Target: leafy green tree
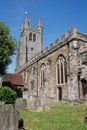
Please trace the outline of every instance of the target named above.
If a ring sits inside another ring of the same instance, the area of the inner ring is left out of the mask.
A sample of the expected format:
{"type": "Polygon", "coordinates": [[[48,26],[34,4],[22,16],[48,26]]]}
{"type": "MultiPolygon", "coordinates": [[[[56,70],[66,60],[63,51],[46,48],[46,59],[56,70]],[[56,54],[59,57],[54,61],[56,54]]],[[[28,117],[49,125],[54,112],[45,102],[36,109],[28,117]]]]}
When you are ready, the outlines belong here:
{"type": "Polygon", "coordinates": [[[10,31],[9,27],[7,27],[4,23],[0,21],[0,75],[2,75],[6,73],[7,66],[12,62],[11,57],[14,53],[16,49],[16,40],[10,35],[10,31]]]}
{"type": "Polygon", "coordinates": [[[17,95],[15,91],[14,91],[10,88],[6,86],[4,86],[0,88],[0,101],[5,103],[6,104],[15,104],[15,99],[16,101],[17,95]]]}

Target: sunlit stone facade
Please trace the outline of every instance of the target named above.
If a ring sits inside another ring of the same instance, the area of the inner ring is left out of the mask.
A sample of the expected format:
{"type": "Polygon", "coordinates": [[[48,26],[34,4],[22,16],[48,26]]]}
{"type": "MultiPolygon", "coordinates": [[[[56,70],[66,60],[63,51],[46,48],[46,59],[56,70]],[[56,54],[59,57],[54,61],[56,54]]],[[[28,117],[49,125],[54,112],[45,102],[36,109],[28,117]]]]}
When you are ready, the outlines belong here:
{"type": "Polygon", "coordinates": [[[16,73],[21,73],[23,76],[25,88],[27,88],[27,93],[26,97],[32,96],[41,97],[45,94],[50,100],[50,104],[53,104],[58,103],[62,100],[66,101],[70,101],[82,99],[86,99],[85,98],[87,91],[87,35],[77,32],[76,28],[74,27],[72,28],[60,38],[59,38],[52,43],[47,47],[43,49],[43,38],[42,40],[43,35],[42,31],[43,31],[41,20],[39,20],[38,25],[37,27],[30,27],[28,22],[28,18],[26,15],[26,19],[22,26],[21,31],[20,42],[17,55],[16,73]]]}

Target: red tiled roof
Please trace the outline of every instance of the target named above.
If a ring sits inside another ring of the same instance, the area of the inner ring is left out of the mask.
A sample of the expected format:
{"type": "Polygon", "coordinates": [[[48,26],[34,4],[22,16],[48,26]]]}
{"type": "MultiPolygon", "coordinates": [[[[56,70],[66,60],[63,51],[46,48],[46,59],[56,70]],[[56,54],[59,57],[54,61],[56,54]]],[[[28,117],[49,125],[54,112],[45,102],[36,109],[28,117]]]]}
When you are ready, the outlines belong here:
{"type": "Polygon", "coordinates": [[[11,84],[11,85],[24,86],[23,79],[22,75],[20,74],[5,74],[2,79],[2,82],[10,82],[11,84]]]}

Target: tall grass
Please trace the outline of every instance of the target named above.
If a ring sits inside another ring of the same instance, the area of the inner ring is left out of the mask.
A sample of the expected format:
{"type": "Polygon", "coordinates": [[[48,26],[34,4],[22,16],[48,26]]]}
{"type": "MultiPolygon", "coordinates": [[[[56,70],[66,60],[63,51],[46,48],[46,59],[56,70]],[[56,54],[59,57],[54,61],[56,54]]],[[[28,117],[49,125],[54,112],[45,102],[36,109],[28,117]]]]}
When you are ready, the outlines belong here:
{"type": "Polygon", "coordinates": [[[67,105],[63,104],[61,105],[55,106],[50,109],[49,111],[41,112],[31,112],[28,110],[24,110],[20,112],[20,118],[21,116],[24,120],[24,126],[26,130],[87,130],[87,123],[84,123],[84,119],[86,115],[86,105],[84,104],[72,106],[67,105]]]}

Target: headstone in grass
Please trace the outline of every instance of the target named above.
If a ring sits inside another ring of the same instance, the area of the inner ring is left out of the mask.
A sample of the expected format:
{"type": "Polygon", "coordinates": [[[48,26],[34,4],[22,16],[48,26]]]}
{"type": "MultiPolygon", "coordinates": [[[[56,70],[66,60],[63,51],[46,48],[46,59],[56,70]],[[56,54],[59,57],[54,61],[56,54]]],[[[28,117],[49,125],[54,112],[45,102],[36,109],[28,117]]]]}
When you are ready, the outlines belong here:
{"type": "Polygon", "coordinates": [[[1,103],[3,104],[0,103],[0,130],[18,130],[18,111],[16,111],[14,107],[10,104],[5,104],[1,103]]]}
{"type": "Polygon", "coordinates": [[[28,106],[29,110],[37,112],[44,111],[46,111],[50,109],[50,102],[49,97],[45,94],[44,93],[41,97],[29,96],[28,106]]]}
{"type": "Polygon", "coordinates": [[[15,109],[19,111],[22,110],[24,110],[26,107],[26,99],[22,98],[17,98],[16,101],[15,105],[15,109]]]}
{"type": "Polygon", "coordinates": [[[43,111],[46,111],[50,109],[50,101],[49,97],[45,94],[43,94],[41,98],[41,106],[43,107],[43,111]]]}

